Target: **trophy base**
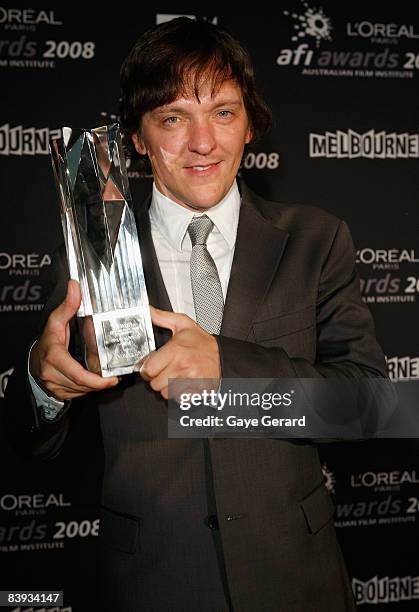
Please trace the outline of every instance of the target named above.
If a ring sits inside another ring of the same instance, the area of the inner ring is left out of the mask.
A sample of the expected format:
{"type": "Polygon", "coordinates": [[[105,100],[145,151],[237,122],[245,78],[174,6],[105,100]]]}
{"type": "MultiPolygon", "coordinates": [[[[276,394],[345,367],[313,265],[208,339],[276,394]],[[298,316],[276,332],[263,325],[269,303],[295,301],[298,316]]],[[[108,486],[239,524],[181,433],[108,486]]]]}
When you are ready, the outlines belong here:
{"type": "Polygon", "coordinates": [[[89,369],[96,370],[104,377],[118,376],[139,371],[142,359],[155,348],[148,333],[146,322],[148,311],[148,306],[141,306],[109,312],[91,314],[97,345],[96,365],[92,368],[88,365],[89,369]]]}

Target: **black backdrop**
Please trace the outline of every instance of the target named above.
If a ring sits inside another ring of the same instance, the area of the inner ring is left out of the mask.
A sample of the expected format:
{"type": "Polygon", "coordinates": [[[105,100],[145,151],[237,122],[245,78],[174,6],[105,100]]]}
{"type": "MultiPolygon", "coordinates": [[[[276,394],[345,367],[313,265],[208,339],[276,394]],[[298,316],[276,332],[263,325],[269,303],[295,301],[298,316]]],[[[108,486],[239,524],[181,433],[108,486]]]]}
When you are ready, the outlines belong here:
{"type": "MultiPolygon", "coordinates": [[[[275,125],[270,135],[247,155],[241,170],[250,186],[266,198],[321,206],[348,221],[357,249],[363,296],[373,311],[379,337],[395,379],[419,379],[418,324],[419,263],[417,187],[418,149],[419,20],[413,3],[323,2],[323,8],[298,0],[279,0],[274,9],[256,5],[241,12],[198,13],[230,28],[249,49],[256,65],[260,85],[274,113],[275,125]]],[[[32,8],[16,1],[10,6],[0,5],[0,55],[1,95],[0,148],[2,205],[0,231],[0,403],[11,372],[36,327],[38,313],[44,303],[51,253],[62,237],[48,151],[48,138],[61,125],[93,127],[110,121],[117,112],[119,66],[138,35],[154,23],[178,14],[192,14],[175,4],[154,9],[105,6],[96,10],[69,6],[32,8]]],[[[1,588],[62,588],[65,592],[65,610],[96,610],[95,594],[88,588],[95,569],[94,548],[102,457],[95,414],[86,414],[75,421],[65,453],[55,462],[44,465],[26,464],[5,446],[1,447],[0,516],[1,588]]],[[[325,478],[336,504],[336,527],[352,578],[357,601],[366,610],[417,610],[419,603],[418,516],[419,508],[419,441],[407,439],[326,445],[321,450],[325,478]]],[[[129,168],[133,198],[141,198],[151,184],[129,168]]]]}

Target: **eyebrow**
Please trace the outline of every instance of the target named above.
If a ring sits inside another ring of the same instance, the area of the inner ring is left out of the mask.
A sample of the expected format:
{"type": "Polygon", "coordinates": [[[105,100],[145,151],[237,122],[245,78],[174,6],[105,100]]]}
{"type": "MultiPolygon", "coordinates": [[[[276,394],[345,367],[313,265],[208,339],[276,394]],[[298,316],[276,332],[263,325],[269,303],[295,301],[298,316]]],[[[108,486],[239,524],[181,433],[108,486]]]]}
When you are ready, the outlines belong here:
{"type": "MultiPolygon", "coordinates": [[[[177,106],[175,104],[171,105],[154,108],[150,113],[156,115],[161,115],[169,113],[188,114],[188,109],[183,107],[177,106]]],[[[227,99],[219,101],[213,106],[209,110],[215,110],[215,109],[227,106],[242,106],[242,101],[235,99],[227,99]]]]}

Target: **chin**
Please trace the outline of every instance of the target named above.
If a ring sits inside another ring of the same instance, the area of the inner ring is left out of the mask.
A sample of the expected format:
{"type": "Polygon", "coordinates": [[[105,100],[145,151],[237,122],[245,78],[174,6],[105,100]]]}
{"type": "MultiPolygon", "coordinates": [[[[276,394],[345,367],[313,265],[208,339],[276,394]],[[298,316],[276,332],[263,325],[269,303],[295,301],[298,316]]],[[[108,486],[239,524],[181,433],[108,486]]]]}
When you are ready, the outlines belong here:
{"type": "Polygon", "coordinates": [[[204,209],[206,210],[216,205],[219,201],[218,199],[214,201],[192,201],[187,205],[191,208],[199,210],[200,209],[204,209]]]}
{"type": "Polygon", "coordinates": [[[188,205],[193,208],[199,208],[208,209],[218,204],[222,199],[225,195],[224,192],[220,192],[213,195],[205,194],[206,195],[197,196],[196,198],[190,197],[188,205]]]}

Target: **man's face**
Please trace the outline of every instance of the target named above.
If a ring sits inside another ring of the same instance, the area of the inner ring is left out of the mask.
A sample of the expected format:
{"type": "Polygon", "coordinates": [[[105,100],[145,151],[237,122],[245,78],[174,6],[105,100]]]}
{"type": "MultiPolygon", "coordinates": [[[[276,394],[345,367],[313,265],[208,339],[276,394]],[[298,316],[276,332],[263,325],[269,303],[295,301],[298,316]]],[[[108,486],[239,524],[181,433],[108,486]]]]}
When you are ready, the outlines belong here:
{"type": "Polygon", "coordinates": [[[208,209],[217,204],[228,192],[238,171],[245,144],[250,142],[252,135],[240,88],[233,80],[226,80],[213,98],[208,87],[201,88],[199,92],[199,103],[193,93],[187,97],[181,97],[170,104],[158,107],[144,114],[139,133],[133,135],[133,142],[138,152],[149,156],[156,185],[160,192],[176,202],[188,208],[203,210],[208,209]]]}

